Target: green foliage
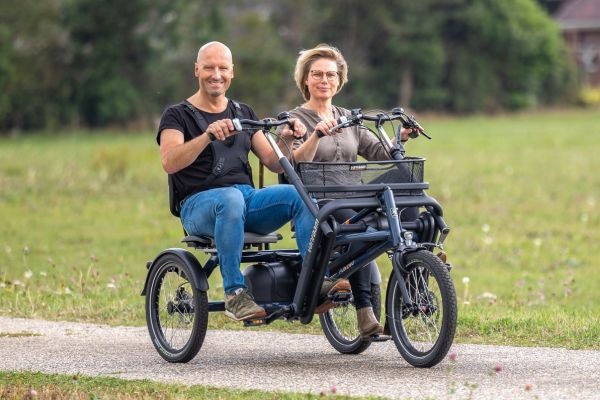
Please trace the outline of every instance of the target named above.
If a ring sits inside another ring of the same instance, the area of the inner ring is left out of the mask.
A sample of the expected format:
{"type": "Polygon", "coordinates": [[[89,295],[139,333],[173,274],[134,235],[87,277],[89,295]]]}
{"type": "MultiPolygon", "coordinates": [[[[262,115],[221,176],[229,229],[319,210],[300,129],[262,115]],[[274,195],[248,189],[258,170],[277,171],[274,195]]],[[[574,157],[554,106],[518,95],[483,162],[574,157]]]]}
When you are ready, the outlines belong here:
{"type": "Polygon", "coordinates": [[[563,86],[568,72],[565,60],[567,56],[561,41],[557,27],[531,0],[515,0],[500,2],[488,0],[479,0],[464,8],[464,12],[454,22],[459,24],[458,35],[451,39],[458,48],[459,42],[464,42],[463,52],[454,59],[453,67],[450,72],[449,86],[458,98],[456,103],[450,103],[450,107],[458,111],[472,111],[481,110],[476,104],[484,104],[488,107],[515,109],[530,107],[545,103],[549,103],[553,96],[565,90],[563,86]],[[466,92],[472,101],[460,101],[466,92]],[[476,80],[473,86],[468,85],[472,79],[476,80]]]}
{"type": "Polygon", "coordinates": [[[342,50],[350,65],[350,82],[335,100],[338,104],[350,107],[385,108],[399,105],[416,109],[467,112],[514,110],[574,100],[577,92],[576,78],[556,25],[534,0],[396,0],[363,2],[356,0],[307,1],[275,0],[261,2],[225,0],[218,2],[206,0],[133,0],[125,3],[114,0],[60,0],[42,3],[25,0],[12,4],[0,3],[0,132],[15,130],[53,129],[65,126],[111,126],[142,122],[146,126],[154,126],[156,118],[166,106],[191,95],[197,87],[192,68],[197,50],[206,41],[221,40],[233,49],[236,75],[230,95],[253,106],[262,117],[294,106],[302,101],[292,79],[294,62],[299,50],[324,42],[331,43],[342,50]]]}
{"type": "MultiPolygon", "coordinates": [[[[529,108],[559,100],[565,101],[575,85],[574,78],[557,26],[532,0],[510,0],[499,2],[488,0],[425,0],[417,2],[405,0],[362,2],[333,1],[318,5],[322,15],[310,19],[320,34],[320,41],[332,42],[343,51],[350,65],[350,83],[338,97],[341,104],[368,107],[391,107],[399,104],[417,109],[444,110],[467,112],[507,110],[529,108]]],[[[304,11],[296,18],[306,18],[304,11]]],[[[310,39],[313,35],[306,33],[305,38],[310,39]]],[[[309,1],[310,7],[316,7],[315,3],[309,1]]]]}
{"type": "Polygon", "coordinates": [[[600,106],[600,88],[584,87],[579,93],[578,97],[578,101],[582,106],[596,107],[600,106]]]}
{"type": "Polygon", "coordinates": [[[146,0],[134,0],[126,2],[114,0],[78,0],[64,8],[65,24],[69,29],[73,58],[70,68],[75,88],[73,101],[78,107],[78,113],[84,125],[98,126],[135,119],[148,104],[144,104],[147,78],[147,67],[153,60],[149,44],[149,36],[139,28],[146,18],[150,3],[146,0]]]}
{"type": "Polygon", "coordinates": [[[66,77],[63,72],[68,55],[65,51],[65,31],[57,22],[59,14],[59,8],[55,2],[38,2],[26,0],[17,2],[0,2],[0,131],[11,129],[36,129],[60,124],[70,112],[70,107],[67,101],[69,94],[69,87],[64,85],[66,77]]]}
{"type": "Polygon", "coordinates": [[[289,71],[295,60],[287,56],[282,43],[268,21],[258,13],[247,13],[233,19],[233,23],[240,34],[240,39],[233,44],[232,49],[234,54],[235,72],[239,77],[234,80],[231,91],[231,97],[245,99],[252,99],[252,105],[258,115],[275,115],[284,110],[276,100],[286,88],[293,84],[293,77],[289,71]],[[251,80],[246,77],[253,77],[251,80]]]}

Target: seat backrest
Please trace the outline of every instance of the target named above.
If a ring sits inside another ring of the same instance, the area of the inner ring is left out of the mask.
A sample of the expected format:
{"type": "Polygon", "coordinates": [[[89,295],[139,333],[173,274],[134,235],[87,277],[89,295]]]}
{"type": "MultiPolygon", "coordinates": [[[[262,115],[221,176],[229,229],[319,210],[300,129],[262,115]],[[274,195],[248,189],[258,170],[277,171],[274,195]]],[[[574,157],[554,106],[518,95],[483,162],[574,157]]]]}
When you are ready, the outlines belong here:
{"type": "Polygon", "coordinates": [[[170,211],[172,215],[179,218],[180,216],[180,200],[178,198],[173,180],[174,179],[173,175],[169,174],[168,175],[169,200],[170,211]]]}

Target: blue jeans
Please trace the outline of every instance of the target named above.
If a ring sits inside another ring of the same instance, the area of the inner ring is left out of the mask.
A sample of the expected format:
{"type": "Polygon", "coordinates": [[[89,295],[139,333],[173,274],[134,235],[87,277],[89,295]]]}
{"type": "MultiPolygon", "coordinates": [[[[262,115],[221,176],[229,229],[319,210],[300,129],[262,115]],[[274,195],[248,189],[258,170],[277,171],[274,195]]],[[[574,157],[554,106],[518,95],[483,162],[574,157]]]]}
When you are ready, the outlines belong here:
{"type": "Polygon", "coordinates": [[[264,235],[271,233],[293,219],[295,224],[296,240],[301,256],[305,255],[315,219],[301,199],[293,185],[275,185],[257,190],[249,185],[234,185],[230,187],[212,189],[192,195],[183,202],[181,209],[181,221],[186,232],[191,235],[206,235],[214,238],[218,254],[225,293],[230,293],[241,287],[246,287],[243,276],[240,270],[241,254],[243,247],[244,230],[264,235]]]}

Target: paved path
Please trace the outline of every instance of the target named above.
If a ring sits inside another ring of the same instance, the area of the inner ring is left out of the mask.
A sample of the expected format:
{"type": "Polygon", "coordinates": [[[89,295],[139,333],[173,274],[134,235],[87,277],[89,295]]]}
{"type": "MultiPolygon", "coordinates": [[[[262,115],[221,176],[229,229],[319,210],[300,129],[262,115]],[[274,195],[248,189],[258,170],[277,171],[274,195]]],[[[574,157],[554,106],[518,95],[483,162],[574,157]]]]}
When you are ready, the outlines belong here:
{"type": "Polygon", "coordinates": [[[92,376],[108,376],[126,379],[147,379],[164,382],[279,391],[330,393],[334,387],[338,394],[357,395],[371,395],[407,399],[600,399],[600,352],[542,348],[522,348],[482,345],[454,345],[450,351],[456,354],[456,361],[445,360],[432,369],[416,369],[403,361],[392,342],[376,343],[359,356],[340,355],[329,345],[324,336],[277,333],[253,328],[241,331],[209,331],[199,355],[188,364],[169,364],[160,357],[151,344],[145,327],[121,327],[0,317],[0,370],[26,370],[66,374],[79,373],[92,376]]]}

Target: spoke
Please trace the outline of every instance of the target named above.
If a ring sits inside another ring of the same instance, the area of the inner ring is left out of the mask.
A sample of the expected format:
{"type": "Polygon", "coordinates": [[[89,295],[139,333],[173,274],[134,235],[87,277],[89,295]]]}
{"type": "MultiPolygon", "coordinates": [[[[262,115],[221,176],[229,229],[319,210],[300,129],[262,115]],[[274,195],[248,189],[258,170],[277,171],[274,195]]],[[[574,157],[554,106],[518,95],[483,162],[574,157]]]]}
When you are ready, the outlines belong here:
{"type": "Polygon", "coordinates": [[[355,308],[349,305],[343,305],[331,309],[330,312],[331,319],[338,332],[347,340],[354,340],[359,333],[358,330],[358,326],[356,318],[356,312],[355,308]]]}
{"type": "Polygon", "coordinates": [[[184,287],[190,284],[175,265],[166,269],[163,275],[157,300],[157,308],[159,324],[165,341],[170,348],[177,349],[182,348],[189,340],[189,332],[193,322],[194,316],[194,312],[188,313],[183,311],[180,307],[192,307],[193,301],[184,287]],[[185,299],[180,298],[179,292],[187,295],[185,299]],[[172,308],[169,313],[169,303],[172,308]]]}
{"type": "MultiPolygon", "coordinates": [[[[435,343],[440,334],[440,328],[437,323],[440,310],[434,302],[435,298],[435,294],[430,285],[429,281],[430,273],[424,266],[417,266],[408,273],[406,277],[406,283],[408,292],[410,299],[417,311],[417,315],[410,314],[403,319],[401,321],[405,336],[412,347],[421,351],[425,351],[431,348],[435,343]]],[[[402,307],[399,308],[397,317],[401,317],[401,313],[402,307]]],[[[436,284],[435,278],[431,283],[436,284]]]]}

